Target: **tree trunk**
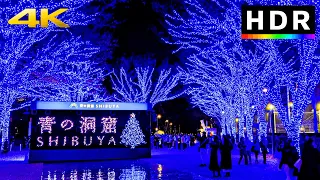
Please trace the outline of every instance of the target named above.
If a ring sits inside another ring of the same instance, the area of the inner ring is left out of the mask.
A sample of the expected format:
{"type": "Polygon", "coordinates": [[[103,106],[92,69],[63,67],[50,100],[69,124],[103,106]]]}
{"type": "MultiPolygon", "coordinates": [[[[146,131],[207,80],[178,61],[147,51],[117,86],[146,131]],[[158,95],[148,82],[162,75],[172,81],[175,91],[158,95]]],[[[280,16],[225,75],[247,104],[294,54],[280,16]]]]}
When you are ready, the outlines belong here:
{"type": "Polygon", "coordinates": [[[288,122],[289,122],[289,126],[287,127],[285,127],[289,138],[292,139],[293,142],[300,156],[300,132],[301,122],[303,118],[304,114],[304,110],[303,112],[299,112],[297,109],[293,109],[292,111],[292,115],[291,116],[287,116],[291,118],[288,122]]]}
{"type": "Polygon", "coordinates": [[[244,125],[245,121],[242,115],[241,117],[240,115],[239,120],[239,140],[240,142],[240,138],[245,136],[244,129],[244,125]]]}
{"type": "Polygon", "coordinates": [[[293,125],[287,127],[286,129],[288,136],[288,138],[290,138],[294,144],[294,145],[296,148],[300,156],[300,126],[297,126],[293,123],[292,122],[293,125]]]}
{"type": "Polygon", "coordinates": [[[8,141],[8,144],[10,139],[9,137],[9,133],[10,117],[10,113],[9,109],[5,109],[7,108],[3,109],[0,113],[0,117],[2,122],[2,138],[1,151],[3,151],[5,147],[4,146],[5,143],[4,142],[8,141]]]}
{"type": "Polygon", "coordinates": [[[221,132],[223,135],[227,135],[226,134],[225,124],[221,124],[221,132]]]}
{"type": "Polygon", "coordinates": [[[250,116],[246,115],[246,126],[247,136],[251,142],[252,140],[253,142],[253,133],[252,129],[253,123],[253,118],[250,116]]]}
{"type": "Polygon", "coordinates": [[[263,109],[264,110],[260,110],[258,115],[259,127],[259,140],[264,139],[262,138],[267,137],[267,122],[265,116],[265,110],[263,109]]]}
{"type": "Polygon", "coordinates": [[[236,118],[232,116],[231,118],[232,120],[230,125],[230,129],[231,133],[235,140],[236,138],[236,125],[235,120],[236,118]]]}
{"type": "Polygon", "coordinates": [[[231,125],[226,125],[226,134],[227,134],[231,135],[230,126],[231,125]]]}

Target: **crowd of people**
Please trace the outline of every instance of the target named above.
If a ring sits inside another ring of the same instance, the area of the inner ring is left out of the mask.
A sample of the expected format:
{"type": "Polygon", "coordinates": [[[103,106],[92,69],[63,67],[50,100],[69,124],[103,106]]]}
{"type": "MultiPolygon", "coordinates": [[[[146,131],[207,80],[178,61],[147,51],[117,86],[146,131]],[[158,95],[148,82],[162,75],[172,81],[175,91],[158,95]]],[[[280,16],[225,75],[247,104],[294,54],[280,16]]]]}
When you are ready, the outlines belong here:
{"type": "Polygon", "coordinates": [[[178,134],[161,134],[163,135],[157,134],[151,136],[151,142],[153,142],[153,146],[155,149],[164,148],[175,149],[184,150],[188,147],[192,146],[195,144],[196,136],[192,134],[185,134],[182,133],[178,134]]]}
{"type": "MultiPolygon", "coordinates": [[[[192,146],[197,145],[201,160],[200,166],[206,167],[206,157],[208,153],[210,157],[209,169],[213,172],[213,177],[220,177],[223,172],[226,177],[230,177],[232,168],[232,151],[234,150],[239,151],[240,157],[238,161],[239,166],[244,161],[245,166],[253,163],[252,156],[254,154],[254,163],[258,165],[259,161],[258,161],[260,154],[263,160],[262,163],[267,164],[267,154],[269,153],[268,142],[267,138],[258,139],[258,137],[254,137],[252,142],[248,137],[241,137],[238,143],[233,136],[227,135],[220,136],[214,135],[204,132],[194,135],[196,134],[171,134],[155,135],[151,137],[151,141],[155,149],[163,148],[183,150],[192,146]]],[[[287,139],[286,137],[276,136],[275,139],[275,151],[282,156],[279,161],[279,169],[284,171],[288,180],[292,180],[292,178],[299,180],[320,180],[320,152],[319,145],[316,144],[315,138],[311,138],[307,136],[301,140],[300,147],[301,151],[300,155],[291,139],[287,139]]]]}
{"type": "MultiPolygon", "coordinates": [[[[259,154],[261,154],[263,159],[263,164],[267,164],[267,154],[269,153],[268,142],[267,138],[262,138],[260,141],[258,138],[254,138],[252,142],[249,138],[242,137],[238,143],[236,143],[234,138],[230,135],[216,136],[210,136],[206,133],[202,133],[197,136],[199,144],[199,149],[201,160],[200,166],[206,166],[204,158],[207,152],[207,147],[211,148],[209,169],[213,172],[213,177],[221,177],[221,172],[224,172],[226,177],[229,177],[232,167],[232,158],[231,153],[233,149],[238,149],[240,153],[240,157],[238,162],[239,166],[244,158],[244,165],[252,164],[251,155],[254,154],[255,158],[255,163],[259,163],[258,158],[259,154]]],[[[283,168],[287,178],[287,180],[291,180],[293,178],[299,180],[320,180],[320,152],[318,147],[315,143],[315,139],[306,137],[302,142],[300,146],[301,148],[301,157],[299,154],[291,139],[284,140],[276,139],[276,150],[281,154],[281,158],[279,162],[279,170],[283,168]]]]}
{"type": "Polygon", "coordinates": [[[240,140],[239,144],[238,142],[238,147],[240,151],[240,158],[238,164],[241,164],[242,159],[244,158],[245,164],[245,165],[252,164],[251,155],[254,154],[255,156],[255,163],[258,163],[258,157],[261,152],[263,159],[263,164],[266,164],[266,158],[269,151],[268,147],[268,143],[267,138],[262,138],[260,142],[257,136],[253,141],[253,142],[247,138],[241,137],[240,140]]]}

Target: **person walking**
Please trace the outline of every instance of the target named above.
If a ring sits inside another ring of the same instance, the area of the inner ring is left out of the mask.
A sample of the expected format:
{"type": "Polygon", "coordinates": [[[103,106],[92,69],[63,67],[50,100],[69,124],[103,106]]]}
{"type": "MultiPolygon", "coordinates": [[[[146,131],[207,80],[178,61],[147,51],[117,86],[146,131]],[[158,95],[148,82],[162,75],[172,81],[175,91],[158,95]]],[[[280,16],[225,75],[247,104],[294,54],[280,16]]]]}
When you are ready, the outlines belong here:
{"type": "Polygon", "coordinates": [[[168,148],[169,146],[168,147],[169,138],[167,134],[163,135],[163,146],[168,148]]]}
{"type": "Polygon", "coordinates": [[[176,147],[177,141],[177,136],[175,133],[173,136],[172,148],[174,149],[178,148],[176,147]]]}
{"type": "Polygon", "coordinates": [[[159,138],[159,148],[162,148],[163,146],[163,137],[164,139],[163,135],[160,135],[159,138]]]}
{"type": "Polygon", "coordinates": [[[246,146],[245,141],[243,136],[242,138],[241,136],[240,141],[238,145],[238,147],[240,151],[240,158],[238,164],[240,165],[241,162],[244,156],[245,159],[245,165],[248,165],[248,160],[246,152],[246,146]]]}
{"type": "Polygon", "coordinates": [[[191,134],[190,139],[190,145],[193,146],[194,146],[195,140],[195,138],[193,134],[191,134]]]}
{"type": "Polygon", "coordinates": [[[199,149],[200,154],[201,162],[200,166],[206,166],[205,159],[205,158],[207,154],[207,152],[206,147],[208,143],[208,138],[207,140],[206,133],[204,132],[201,134],[203,135],[198,137],[199,145],[198,149],[199,149]]]}
{"type": "Polygon", "coordinates": [[[185,150],[186,148],[186,136],[184,135],[182,135],[181,138],[182,150],[185,150]]]}
{"type": "Polygon", "coordinates": [[[263,137],[261,141],[260,142],[261,154],[262,152],[263,158],[263,164],[266,164],[266,156],[268,152],[267,144],[268,144],[266,137],[263,137]]]}
{"type": "Polygon", "coordinates": [[[180,133],[178,136],[178,149],[181,150],[182,148],[182,141],[181,143],[182,135],[180,133]]]}
{"type": "Polygon", "coordinates": [[[254,140],[253,151],[255,155],[255,162],[257,165],[258,161],[258,156],[260,151],[260,147],[258,138],[257,138],[254,140]]]}
{"type": "Polygon", "coordinates": [[[213,141],[211,141],[210,146],[211,147],[210,160],[209,168],[213,173],[213,177],[221,177],[219,161],[218,153],[220,146],[219,138],[216,136],[214,136],[213,139],[213,141]],[[216,174],[217,172],[217,176],[216,174]]]}
{"type": "Polygon", "coordinates": [[[294,167],[294,163],[299,159],[295,149],[296,148],[291,145],[292,141],[291,140],[287,140],[284,145],[284,147],[280,150],[282,155],[279,166],[279,169],[284,168],[284,171],[286,175],[286,179],[289,180],[290,180],[293,174],[294,167]]]}
{"type": "Polygon", "coordinates": [[[249,161],[249,164],[252,164],[251,157],[251,152],[253,147],[253,143],[251,141],[248,137],[246,137],[245,142],[246,146],[246,150],[247,162],[249,161]]]}
{"type": "Polygon", "coordinates": [[[230,173],[232,168],[232,161],[231,152],[233,148],[232,142],[231,141],[229,137],[230,136],[224,135],[223,138],[221,145],[221,169],[227,174],[224,176],[229,177],[230,177],[230,173]]]}
{"type": "MultiPolygon", "coordinates": [[[[208,142],[206,147],[207,151],[207,154],[210,154],[211,148],[210,149],[210,145],[208,142]]],[[[208,132],[207,131],[206,136],[208,139],[211,139],[210,133],[208,132]]]]}

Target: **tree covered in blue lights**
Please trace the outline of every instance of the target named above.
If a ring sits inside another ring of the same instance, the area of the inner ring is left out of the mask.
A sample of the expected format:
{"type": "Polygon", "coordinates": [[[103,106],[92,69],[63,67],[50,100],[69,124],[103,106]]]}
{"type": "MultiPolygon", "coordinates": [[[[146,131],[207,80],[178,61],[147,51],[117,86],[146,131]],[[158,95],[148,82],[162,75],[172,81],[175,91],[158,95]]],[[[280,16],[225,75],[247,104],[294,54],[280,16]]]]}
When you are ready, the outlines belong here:
{"type": "Polygon", "coordinates": [[[83,7],[88,4],[91,0],[73,0],[43,1],[29,0],[23,1],[12,0],[1,2],[0,23],[0,36],[1,40],[0,63],[1,72],[0,79],[0,113],[1,119],[0,124],[2,131],[2,143],[8,139],[9,120],[10,114],[13,103],[19,98],[29,99],[42,98],[51,94],[45,88],[55,83],[54,79],[50,77],[50,72],[54,71],[55,66],[55,62],[69,59],[66,55],[72,55],[73,48],[71,44],[67,44],[68,40],[59,39],[60,43],[55,42],[53,46],[46,46],[44,41],[52,42],[56,34],[63,33],[67,29],[61,29],[50,23],[48,28],[30,28],[26,25],[9,25],[7,21],[14,16],[26,8],[35,8],[38,10],[49,7],[53,9],[68,8],[67,12],[60,15],[59,19],[70,26],[80,26],[87,25],[95,15],[88,15],[83,12],[83,7]],[[58,43],[65,44],[59,46],[58,43]]]}
{"type": "Polygon", "coordinates": [[[281,79],[279,78],[273,89],[271,96],[272,102],[277,110],[289,137],[293,139],[297,148],[299,147],[299,139],[300,129],[306,108],[311,102],[312,95],[314,94],[315,88],[320,81],[320,77],[319,54],[317,53],[318,45],[318,40],[319,34],[316,35],[316,40],[293,40],[286,43],[290,43],[290,49],[294,49],[297,53],[290,56],[294,56],[293,58],[297,58],[295,69],[295,73],[290,77],[285,78],[281,79]],[[282,96],[283,92],[285,92],[286,96],[282,96]],[[290,106],[290,102],[293,102],[292,106],[290,106]]]}
{"type": "Polygon", "coordinates": [[[55,59],[54,67],[51,71],[46,71],[46,81],[48,85],[46,89],[41,91],[48,92],[43,96],[40,99],[47,101],[81,102],[92,101],[104,101],[111,100],[110,97],[105,95],[105,89],[103,86],[103,82],[107,76],[111,73],[106,70],[106,64],[97,62],[92,60],[92,56],[96,54],[100,49],[94,46],[89,42],[81,41],[81,37],[74,37],[71,33],[68,38],[64,35],[66,39],[61,44],[55,45],[54,41],[50,41],[47,45],[50,49],[54,48],[56,52],[63,52],[64,57],[55,59]],[[71,47],[72,50],[65,49],[64,47],[71,47]]]}
{"type": "Polygon", "coordinates": [[[212,53],[211,57],[205,58],[194,55],[189,57],[187,70],[183,70],[184,80],[185,85],[188,85],[192,87],[189,93],[192,97],[191,100],[193,104],[199,107],[208,115],[212,116],[212,112],[220,111],[219,114],[223,112],[224,116],[228,115],[228,118],[223,118],[224,122],[220,121],[222,126],[230,126],[234,132],[234,122],[236,118],[239,120],[239,133],[241,138],[245,135],[244,130],[245,128],[248,136],[252,139],[252,127],[255,113],[263,101],[258,101],[259,98],[262,98],[262,90],[273,77],[270,73],[275,73],[278,66],[277,64],[269,60],[267,55],[261,56],[250,51],[247,53],[243,50],[241,46],[237,46],[238,51],[216,48],[212,53]],[[216,107],[222,107],[229,110],[222,110],[216,107]],[[236,59],[237,55],[240,59],[236,59]]]}
{"type": "MultiPolygon", "coordinates": [[[[290,73],[286,72],[285,75],[279,76],[275,78],[276,83],[271,94],[272,102],[277,110],[289,137],[294,141],[294,143],[300,153],[299,142],[300,129],[305,111],[310,102],[316,86],[320,81],[320,67],[319,61],[320,55],[317,51],[319,50],[319,27],[318,25],[320,21],[319,16],[319,12],[316,7],[316,37],[314,40],[307,40],[303,39],[299,40],[290,40],[280,42],[284,44],[270,54],[277,58],[288,59],[294,59],[293,72],[290,73]],[[284,91],[286,94],[285,99],[280,93],[284,91]],[[294,105],[290,107],[290,102],[294,105]],[[283,48],[284,45],[287,48],[283,48]]],[[[301,0],[299,1],[283,1],[282,4],[287,5],[313,5],[318,8],[320,2],[316,1],[311,1],[301,0]]]]}
{"type": "Polygon", "coordinates": [[[150,55],[145,55],[143,56],[132,56],[128,58],[122,57],[121,60],[123,63],[114,68],[110,76],[112,87],[115,92],[114,97],[117,101],[126,102],[139,102],[150,103],[154,107],[157,103],[169,100],[172,100],[184,94],[186,89],[182,87],[181,78],[181,73],[170,67],[170,65],[164,60],[161,66],[156,67],[157,61],[150,55]]]}
{"type": "MultiPolygon", "coordinates": [[[[243,128],[245,125],[249,139],[252,134],[252,124],[253,116],[256,112],[260,121],[260,130],[259,135],[265,136],[266,124],[264,120],[265,111],[264,107],[271,101],[279,112],[289,137],[298,143],[299,129],[304,111],[310,99],[314,89],[319,80],[317,57],[315,54],[318,40],[241,40],[241,5],[244,3],[251,4],[274,5],[300,5],[313,3],[317,5],[315,1],[242,1],[220,0],[205,1],[189,0],[185,0],[185,11],[181,12],[173,11],[171,15],[166,15],[166,21],[168,25],[168,31],[171,37],[163,41],[176,46],[177,50],[189,55],[187,67],[184,71],[185,84],[192,85],[191,94],[197,89],[198,93],[191,99],[192,103],[201,107],[204,112],[209,115],[216,111],[219,111],[220,103],[225,105],[224,100],[215,101],[220,98],[226,99],[231,97],[228,95],[231,94],[234,102],[230,108],[236,109],[237,116],[239,119],[239,132],[240,136],[244,135],[243,128]],[[292,117],[288,118],[288,111],[282,109],[283,103],[279,89],[283,85],[290,87],[290,96],[294,102],[293,103],[292,117]],[[289,53],[293,53],[292,58],[288,58],[289,53]],[[292,51],[292,48],[297,48],[296,52],[292,51]],[[267,89],[267,93],[263,92],[263,89],[267,89]],[[205,104],[205,100],[210,103],[205,104]],[[211,93],[215,96],[210,97],[211,93]],[[298,63],[300,67],[296,68],[298,63]],[[222,96],[218,91],[222,92],[222,96]],[[202,97],[198,96],[202,93],[202,97]],[[215,105],[211,105],[213,101],[215,105]]],[[[228,120],[229,125],[233,123],[234,119],[233,117],[228,120]]]]}
{"type": "Polygon", "coordinates": [[[236,130],[234,125],[234,121],[230,121],[229,118],[235,119],[237,114],[236,111],[237,108],[232,108],[230,107],[235,107],[237,105],[234,101],[233,94],[223,95],[223,90],[218,87],[217,87],[213,89],[206,89],[206,87],[198,87],[200,88],[195,88],[187,92],[190,96],[191,94],[191,102],[192,100],[194,106],[199,107],[203,112],[209,116],[214,117],[215,117],[219,120],[222,134],[231,134],[235,136],[236,134],[236,130]]]}
{"type": "Polygon", "coordinates": [[[123,102],[138,102],[151,103],[154,107],[157,103],[161,102],[174,99],[180,96],[186,92],[183,90],[175,88],[179,85],[181,78],[181,72],[174,73],[171,68],[167,69],[162,69],[159,74],[154,73],[155,68],[148,66],[144,67],[136,67],[133,72],[128,72],[122,67],[118,70],[114,70],[111,75],[112,87],[115,92],[115,100],[123,102]]]}

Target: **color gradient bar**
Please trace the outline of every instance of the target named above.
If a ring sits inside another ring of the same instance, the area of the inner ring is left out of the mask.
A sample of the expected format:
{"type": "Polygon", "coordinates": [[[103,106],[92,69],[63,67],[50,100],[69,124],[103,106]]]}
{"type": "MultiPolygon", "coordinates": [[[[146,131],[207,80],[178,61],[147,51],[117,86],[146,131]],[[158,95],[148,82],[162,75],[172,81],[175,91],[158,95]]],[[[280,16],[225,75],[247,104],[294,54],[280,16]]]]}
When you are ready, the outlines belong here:
{"type": "Polygon", "coordinates": [[[242,39],[315,39],[315,34],[242,34],[242,39]]]}

